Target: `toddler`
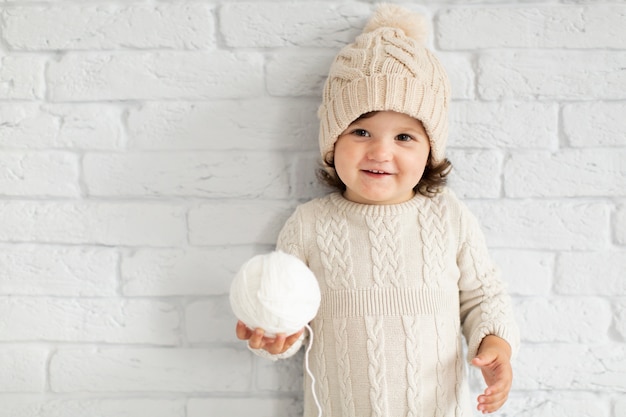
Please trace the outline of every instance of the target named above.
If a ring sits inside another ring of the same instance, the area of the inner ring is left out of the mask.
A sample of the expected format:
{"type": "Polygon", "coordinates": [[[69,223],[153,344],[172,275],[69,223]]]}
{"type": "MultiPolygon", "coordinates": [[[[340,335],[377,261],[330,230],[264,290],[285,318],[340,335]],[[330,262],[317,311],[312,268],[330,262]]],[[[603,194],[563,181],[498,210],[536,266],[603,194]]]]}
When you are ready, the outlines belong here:
{"type": "MultiPolygon", "coordinates": [[[[447,75],[437,58],[424,46],[425,27],[422,18],[396,5],[381,5],[358,38],[339,52],[330,69],[318,115],[320,119],[319,143],[323,162],[321,177],[338,191],[300,205],[286,222],[278,238],[277,248],[302,259],[315,274],[322,293],[321,307],[311,325],[314,337],[309,359],[315,382],[315,398],[310,378],[305,378],[305,417],[318,416],[317,399],[324,417],[472,416],[463,353],[466,340],[468,360],[482,371],[487,387],[477,400],[477,409],[485,414],[499,409],[507,399],[512,380],[511,355],[518,348],[519,338],[509,300],[488,253],[478,221],[445,185],[452,164],[445,158],[450,90],[447,75]]],[[[239,321],[236,334],[256,353],[275,359],[289,357],[308,341],[305,332],[268,338],[263,336],[263,329],[249,329],[239,321]]]]}

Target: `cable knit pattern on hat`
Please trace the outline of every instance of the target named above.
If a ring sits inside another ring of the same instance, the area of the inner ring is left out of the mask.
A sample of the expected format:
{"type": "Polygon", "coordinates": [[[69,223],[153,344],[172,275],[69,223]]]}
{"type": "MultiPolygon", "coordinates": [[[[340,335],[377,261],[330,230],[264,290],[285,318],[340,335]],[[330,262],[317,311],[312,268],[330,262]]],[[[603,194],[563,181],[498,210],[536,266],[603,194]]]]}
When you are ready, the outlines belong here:
{"type": "MultiPolygon", "coordinates": [[[[507,296],[486,250],[484,239],[476,221],[463,204],[447,189],[433,198],[418,195],[404,203],[386,206],[356,204],[335,193],[300,205],[280,233],[278,249],[297,254],[314,272],[320,284],[322,299],[318,314],[311,324],[315,335],[310,358],[310,366],[316,380],[316,391],[325,417],[398,416],[473,416],[473,409],[468,396],[462,345],[464,333],[469,343],[469,356],[473,357],[484,334],[493,334],[507,340],[516,352],[519,339],[507,296]],[[381,252],[375,252],[376,241],[381,252]]],[[[304,417],[318,416],[312,396],[310,379],[306,377],[304,417]]]]}
{"type": "Polygon", "coordinates": [[[425,18],[396,5],[386,4],[380,6],[366,26],[362,34],[339,52],[331,66],[323,91],[322,102],[317,112],[320,122],[319,144],[323,159],[333,151],[338,136],[359,116],[368,112],[389,110],[407,114],[421,121],[429,136],[433,162],[442,162],[445,158],[445,149],[448,133],[448,109],[450,98],[450,84],[445,70],[433,53],[425,45],[427,26],[425,18]]]}

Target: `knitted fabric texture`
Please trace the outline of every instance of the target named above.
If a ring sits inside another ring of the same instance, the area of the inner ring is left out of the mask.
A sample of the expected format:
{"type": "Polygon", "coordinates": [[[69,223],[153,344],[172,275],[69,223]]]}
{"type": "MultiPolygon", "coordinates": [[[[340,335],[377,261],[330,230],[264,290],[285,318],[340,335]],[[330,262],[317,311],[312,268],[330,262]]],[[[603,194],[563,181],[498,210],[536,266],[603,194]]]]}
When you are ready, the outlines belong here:
{"type": "Polygon", "coordinates": [[[320,122],[319,142],[322,158],[333,152],[335,142],[340,134],[358,117],[368,112],[389,110],[407,114],[421,121],[430,139],[432,161],[436,163],[444,160],[448,131],[448,108],[450,97],[449,81],[444,69],[436,57],[425,46],[427,24],[423,17],[396,5],[385,4],[379,7],[355,42],[344,47],[339,53],[332,64],[324,87],[322,103],[318,111],[320,122]]]}
{"type": "MultiPolygon", "coordinates": [[[[310,354],[310,366],[316,381],[315,390],[325,417],[398,416],[473,417],[464,365],[463,335],[468,342],[468,358],[473,358],[486,334],[494,334],[508,341],[515,352],[520,341],[508,297],[488,253],[482,233],[476,220],[467,209],[449,190],[432,198],[417,195],[405,203],[387,206],[357,204],[345,199],[337,192],[298,206],[281,231],[277,247],[302,259],[316,275],[321,288],[321,304],[317,315],[311,323],[315,337],[310,354]]],[[[317,417],[317,408],[311,394],[311,385],[308,377],[305,381],[305,417],[317,417]]]]}

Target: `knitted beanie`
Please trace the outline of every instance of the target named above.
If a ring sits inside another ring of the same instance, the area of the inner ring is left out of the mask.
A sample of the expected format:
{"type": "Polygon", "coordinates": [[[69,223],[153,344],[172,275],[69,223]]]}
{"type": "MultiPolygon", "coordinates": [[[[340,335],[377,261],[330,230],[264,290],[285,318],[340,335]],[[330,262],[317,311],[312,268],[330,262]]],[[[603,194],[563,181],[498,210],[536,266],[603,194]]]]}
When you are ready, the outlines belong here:
{"type": "Polygon", "coordinates": [[[450,98],[450,87],[446,72],[436,57],[425,46],[428,25],[422,16],[393,4],[384,4],[379,6],[365,27],[362,34],[339,52],[331,66],[324,88],[322,103],[318,111],[320,122],[319,144],[323,159],[332,151],[339,135],[361,115],[373,111],[394,111],[406,114],[421,121],[429,137],[433,163],[444,161],[448,129],[448,106],[450,98]]]}

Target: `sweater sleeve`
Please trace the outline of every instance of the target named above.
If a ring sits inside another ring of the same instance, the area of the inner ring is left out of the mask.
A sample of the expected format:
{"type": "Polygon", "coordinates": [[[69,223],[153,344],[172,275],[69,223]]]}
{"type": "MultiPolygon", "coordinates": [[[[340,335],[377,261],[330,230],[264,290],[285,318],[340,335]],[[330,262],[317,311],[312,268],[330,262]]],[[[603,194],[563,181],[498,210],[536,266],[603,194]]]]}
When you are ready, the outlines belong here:
{"type": "Polygon", "coordinates": [[[513,314],[510,298],[500,277],[499,271],[490,258],[484,236],[476,219],[464,205],[460,204],[459,242],[458,246],[457,261],[460,272],[459,287],[461,320],[463,332],[468,344],[468,360],[474,358],[484,337],[488,335],[494,335],[508,341],[514,356],[519,348],[519,332],[513,314]]]}
{"type": "Polygon", "coordinates": [[[303,248],[302,225],[302,211],[299,206],[292,215],[288,218],[280,232],[277,240],[276,249],[297,257],[308,265],[303,248]]]}
{"type": "MultiPolygon", "coordinates": [[[[297,208],[296,210],[285,223],[279,234],[277,242],[276,249],[295,256],[306,263],[306,259],[304,259],[304,253],[301,242],[302,241],[301,232],[300,212],[297,208]]],[[[306,333],[304,331],[300,338],[286,351],[280,354],[272,354],[263,349],[255,349],[249,348],[250,351],[261,357],[274,361],[291,357],[296,354],[307,340],[306,333]]]]}

